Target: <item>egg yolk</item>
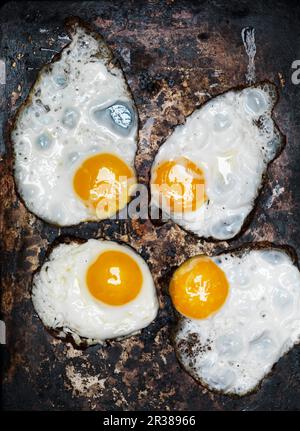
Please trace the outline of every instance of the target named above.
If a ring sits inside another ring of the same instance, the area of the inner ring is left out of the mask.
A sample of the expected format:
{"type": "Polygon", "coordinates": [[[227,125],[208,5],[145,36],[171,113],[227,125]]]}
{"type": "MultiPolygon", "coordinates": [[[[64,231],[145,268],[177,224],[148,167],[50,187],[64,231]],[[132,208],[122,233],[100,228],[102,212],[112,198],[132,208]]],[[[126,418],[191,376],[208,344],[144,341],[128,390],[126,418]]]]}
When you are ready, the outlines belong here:
{"type": "Polygon", "coordinates": [[[167,161],[159,164],[154,173],[154,178],[152,186],[159,189],[160,199],[163,197],[165,202],[169,209],[175,212],[185,212],[197,210],[207,198],[205,194],[205,178],[202,170],[190,160],[184,157],[182,157],[172,161],[167,161]]]}
{"type": "Polygon", "coordinates": [[[229,284],[225,274],[220,267],[213,262],[210,258],[203,256],[197,256],[188,260],[179,267],[175,272],[170,282],[169,291],[173,304],[177,311],[189,318],[198,319],[202,319],[206,318],[221,308],[225,301],[229,290],[229,284]]]}
{"type": "Polygon", "coordinates": [[[87,287],[92,296],[103,303],[114,306],[121,306],[133,300],[139,293],[142,287],[143,279],[142,273],[140,268],[136,261],[130,256],[123,252],[111,250],[100,254],[95,262],[88,268],[86,276],[87,287]]]}
{"type": "Polygon", "coordinates": [[[74,176],[73,182],[73,186],[76,193],[84,202],[86,206],[95,211],[99,219],[108,218],[124,207],[128,203],[131,189],[136,183],[135,176],[132,170],[123,160],[112,154],[107,153],[103,153],[91,157],[85,160],[77,170],[74,176]]]}

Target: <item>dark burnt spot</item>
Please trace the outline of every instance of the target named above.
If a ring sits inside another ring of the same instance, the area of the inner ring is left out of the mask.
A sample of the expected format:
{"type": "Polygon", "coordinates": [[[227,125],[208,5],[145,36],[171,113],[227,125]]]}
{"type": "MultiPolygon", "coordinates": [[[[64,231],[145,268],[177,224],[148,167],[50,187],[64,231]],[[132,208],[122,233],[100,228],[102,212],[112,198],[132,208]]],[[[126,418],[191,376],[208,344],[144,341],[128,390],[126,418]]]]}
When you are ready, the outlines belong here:
{"type": "Polygon", "coordinates": [[[109,359],[112,363],[116,363],[119,359],[122,352],[122,349],[120,345],[115,343],[110,347],[110,348],[108,351],[109,359]]]}
{"type": "Polygon", "coordinates": [[[157,104],[159,108],[160,106],[160,109],[163,105],[165,101],[165,97],[166,97],[164,93],[160,93],[157,99],[157,104]]]}
{"type": "Polygon", "coordinates": [[[144,246],[143,245],[140,251],[140,254],[143,258],[145,261],[148,261],[151,255],[148,249],[148,247],[144,246]]]}
{"type": "Polygon", "coordinates": [[[141,89],[152,95],[154,95],[159,92],[159,91],[161,87],[161,79],[157,79],[157,78],[150,75],[148,71],[143,71],[139,76],[139,84],[141,89]]]}
{"type": "Polygon", "coordinates": [[[168,246],[167,244],[166,251],[166,255],[169,257],[175,257],[176,255],[176,248],[175,244],[169,244],[168,246]]]}
{"type": "Polygon", "coordinates": [[[144,158],[144,159],[139,160],[139,167],[138,165],[139,171],[142,175],[143,174],[150,171],[152,164],[152,160],[144,158]]]}
{"type": "Polygon", "coordinates": [[[233,18],[239,19],[247,17],[249,15],[250,11],[249,7],[241,5],[233,8],[235,9],[231,10],[231,14],[233,18]]]}
{"type": "Polygon", "coordinates": [[[147,70],[152,63],[153,63],[153,59],[152,56],[146,53],[144,48],[138,48],[131,51],[131,60],[132,66],[138,70],[147,70]]]}
{"type": "Polygon", "coordinates": [[[202,41],[206,41],[208,40],[210,36],[209,37],[209,33],[205,32],[201,32],[203,33],[199,33],[197,37],[198,37],[198,39],[202,41]]]}
{"type": "Polygon", "coordinates": [[[133,370],[138,369],[139,365],[139,360],[132,357],[128,358],[125,364],[126,369],[131,370],[133,370]]]}

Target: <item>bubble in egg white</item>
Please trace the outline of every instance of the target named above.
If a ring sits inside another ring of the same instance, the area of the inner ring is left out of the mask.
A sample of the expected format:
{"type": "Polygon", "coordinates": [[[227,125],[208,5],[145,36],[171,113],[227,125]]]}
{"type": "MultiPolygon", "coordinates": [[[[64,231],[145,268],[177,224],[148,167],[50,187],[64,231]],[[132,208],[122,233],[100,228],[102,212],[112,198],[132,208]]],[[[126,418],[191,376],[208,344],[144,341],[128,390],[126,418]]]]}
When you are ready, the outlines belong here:
{"type": "Polygon", "coordinates": [[[250,271],[248,271],[241,267],[241,265],[237,265],[237,267],[229,272],[229,278],[236,283],[239,288],[244,289],[248,289],[248,287],[250,280],[250,271]]]}
{"type": "Polygon", "coordinates": [[[214,118],[214,128],[216,132],[220,132],[225,130],[231,126],[232,122],[228,115],[223,113],[217,113],[214,118]]]}
{"type": "Polygon", "coordinates": [[[39,136],[38,137],[36,143],[38,148],[42,150],[47,150],[51,147],[53,140],[51,136],[47,133],[44,133],[39,136]]]}
{"type": "Polygon", "coordinates": [[[278,308],[280,310],[284,312],[287,312],[292,308],[293,304],[293,297],[291,293],[285,289],[281,287],[280,288],[276,287],[275,287],[272,294],[272,298],[274,306],[278,308]]]}
{"type": "Polygon", "coordinates": [[[241,215],[239,214],[235,214],[237,215],[232,215],[227,217],[225,220],[221,220],[214,224],[211,229],[211,235],[212,237],[225,240],[231,238],[236,235],[239,231],[241,227],[243,220],[241,215]]]}
{"type": "Polygon", "coordinates": [[[262,250],[260,256],[269,263],[273,265],[277,265],[283,263],[287,261],[287,257],[286,254],[276,250],[262,250]]]}
{"type": "Polygon", "coordinates": [[[237,334],[236,333],[232,333],[230,334],[225,334],[217,338],[216,342],[216,346],[219,352],[219,354],[224,355],[232,355],[234,356],[239,354],[239,353],[243,348],[243,341],[241,337],[237,334]]]}
{"type": "Polygon", "coordinates": [[[245,106],[247,110],[256,115],[259,115],[263,113],[267,108],[267,101],[265,96],[264,93],[259,90],[255,89],[252,89],[247,92],[245,103],[245,106]]]}
{"type": "Polygon", "coordinates": [[[64,112],[62,120],[63,125],[69,129],[73,129],[77,124],[79,120],[80,114],[78,110],[73,108],[67,108],[64,112]]]}
{"type": "Polygon", "coordinates": [[[53,117],[51,115],[47,114],[45,115],[44,115],[40,117],[39,116],[39,121],[42,125],[49,126],[52,122],[53,124],[53,117]]]}
{"type": "Polygon", "coordinates": [[[108,114],[106,109],[96,109],[93,111],[93,115],[96,122],[100,125],[105,121],[106,117],[108,117],[107,113],[108,114]]]}
{"type": "MultiPolygon", "coordinates": [[[[206,129],[202,127],[198,128],[194,131],[192,133],[188,133],[188,131],[182,127],[174,130],[178,132],[178,137],[174,139],[173,150],[176,155],[177,146],[179,146],[180,151],[187,151],[187,158],[189,150],[191,153],[190,157],[193,157],[192,147],[197,145],[197,149],[205,148],[208,144],[207,134],[206,129]],[[187,148],[187,141],[188,145],[189,148],[187,148]]],[[[171,149],[171,144],[170,147],[171,149]]]]}
{"type": "Polygon", "coordinates": [[[198,365],[201,366],[201,370],[202,369],[206,372],[210,369],[211,369],[215,366],[217,358],[217,355],[210,355],[210,357],[200,358],[202,357],[198,358],[196,356],[191,358],[191,360],[195,363],[197,362],[198,365]]]}
{"type": "Polygon", "coordinates": [[[225,390],[235,381],[236,377],[234,371],[230,370],[225,370],[220,368],[215,371],[215,373],[212,372],[212,370],[209,371],[207,376],[207,380],[209,384],[218,390],[225,390]]]}
{"type": "Polygon", "coordinates": [[[267,331],[262,333],[259,337],[251,341],[250,344],[252,351],[259,359],[269,359],[273,356],[276,346],[276,344],[267,331]]]}
{"type": "Polygon", "coordinates": [[[132,121],[132,115],[130,110],[123,104],[114,104],[108,108],[109,111],[113,121],[119,126],[126,129],[131,125],[132,121]]]}
{"type": "Polygon", "coordinates": [[[100,149],[99,146],[95,145],[93,146],[92,146],[88,149],[88,153],[95,154],[95,153],[99,153],[100,149]]]}
{"type": "Polygon", "coordinates": [[[267,149],[269,153],[270,158],[271,157],[277,152],[278,144],[278,140],[275,138],[267,142],[267,149]]]}
{"type": "Polygon", "coordinates": [[[233,190],[237,183],[236,180],[235,176],[231,173],[230,173],[226,175],[225,176],[220,173],[217,173],[217,174],[214,181],[215,181],[214,188],[214,194],[216,194],[218,200],[222,199],[226,199],[226,195],[229,193],[233,192],[233,190]]]}
{"type": "Polygon", "coordinates": [[[259,120],[260,124],[259,122],[260,131],[269,142],[272,142],[272,140],[274,136],[274,126],[273,122],[270,117],[265,116],[261,116],[259,120]]]}
{"type": "Polygon", "coordinates": [[[40,122],[42,117],[43,118],[48,111],[47,110],[45,106],[41,103],[35,102],[37,103],[30,108],[27,108],[26,113],[27,116],[32,116],[36,117],[40,122]]]}
{"type": "Polygon", "coordinates": [[[40,193],[40,191],[38,187],[34,185],[28,185],[27,187],[26,185],[25,192],[29,199],[33,197],[39,193],[40,193]]]}
{"type": "MultiPolygon", "coordinates": [[[[278,279],[279,282],[281,287],[286,288],[284,287],[294,288],[297,286],[298,278],[298,271],[295,266],[294,271],[289,271],[288,273],[284,273],[279,276],[278,279]]],[[[281,262],[283,263],[284,266],[285,264],[285,262],[281,262]]]]}
{"type": "Polygon", "coordinates": [[[69,154],[68,157],[68,161],[72,164],[76,162],[80,156],[79,153],[75,152],[73,152],[69,154]]]}
{"type": "Polygon", "coordinates": [[[265,148],[266,152],[267,160],[272,160],[276,155],[280,149],[281,145],[281,141],[279,133],[277,130],[274,130],[274,135],[272,139],[268,140],[268,141],[265,148]]]}
{"type": "Polygon", "coordinates": [[[66,88],[68,84],[68,80],[66,76],[64,75],[54,75],[53,79],[57,87],[61,88],[62,89],[66,88]]]}
{"type": "Polygon", "coordinates": [[[64,216],[62,206],[60,203],[57,202],[53,203],[50,209],[50,217],[56,218],[54,219],[58,221],[57,222],[59,225],[60,223],[63,219],[64,216]]]}

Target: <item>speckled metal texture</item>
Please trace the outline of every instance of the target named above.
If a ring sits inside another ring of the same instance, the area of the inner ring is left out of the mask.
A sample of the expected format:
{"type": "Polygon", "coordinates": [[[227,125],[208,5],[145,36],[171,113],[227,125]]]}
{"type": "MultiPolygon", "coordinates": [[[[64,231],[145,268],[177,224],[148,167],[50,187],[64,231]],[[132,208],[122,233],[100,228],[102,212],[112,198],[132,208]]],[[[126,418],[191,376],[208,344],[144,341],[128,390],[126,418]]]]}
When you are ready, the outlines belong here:
{"type": "Polygon", "coordinates": [[[296,347],[279,361],[271,375],[263,383],[259,391],[239,399],[214,394],[204,389],[179,367],[171,342],[171,335],[175,320],[166,289],[172,269],[190,256],[200,252],[219,252],[246,242],[265,240],[294,247],[299,256],[300,249],[300,196],[298,188],[300,181],[299,87],[291,82],[291,63],[299,57],[300,36],[299,32],[300,4],[283,1],[152,1],[139,2],[9,2],[0,11],[1,58],[6,61],[6,85],[0,84],[0,121],[5,126],[1,145],[1,249],[2,272],[1,291],[1,318],[6,322],[7,344],[1,347],[2,407],[6,410],[150,410],[291,410],[300,408],[300,346],[296,347]],[[209,98],[232,87],[246,84],[248,60],[241,36],[242,28],[251,26],[255,28],[256,49],[255,64],[257,81],[270,80],[277,84],[281,98],[275,110],[275,119],[287,138],[287,144],[282,154],[269,168],[269,176],[247,229],[243,235],[230,242],[213,243],[200,240],[170,222],[161,225],[139,220],[109,221],[82,224],[76,227],[59,229],[46,224],[29,213],[16,195],[12,172],[12,154],[8,139],[9,121],[26,96],[41,66],[66,44],[63,21],[75,12],[102,33],[120,61],[136,102],[140,119],[139,147],[136,162],[139,180],[148,183],[151,164],[159,146],[176,126],[199,105],[209,98]],[[34,312],[30,297],[31,276],[42,262],[49,246],[67,234],[81,238],[104,238],[124,241],[132,246],[148,261],[155,280],[161,305],[157,319],[139,335],[122,341],[113,341],[103,347],[99,345],[78,351],[70,344],[53,338],[44,328],[34,312]]]}

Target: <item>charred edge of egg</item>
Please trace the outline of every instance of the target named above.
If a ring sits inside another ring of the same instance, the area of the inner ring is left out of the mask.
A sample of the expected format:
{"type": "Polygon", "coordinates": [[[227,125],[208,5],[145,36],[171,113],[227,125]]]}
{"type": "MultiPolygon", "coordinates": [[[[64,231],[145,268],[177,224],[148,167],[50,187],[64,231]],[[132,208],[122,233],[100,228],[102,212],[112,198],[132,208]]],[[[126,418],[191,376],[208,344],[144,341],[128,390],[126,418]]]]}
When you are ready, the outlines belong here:
{"type": "MultiPolygon", "coordinates": [[[[68,334],[63,331],[64,328],[59,328],[55,329],[47,326],[42,322],[36,311],[35,312],[36,315],[41,322],[46,331],[53,337],[55,338],[71,344],[75,348],[79,350],[84,350],[94,343],[90,340],[88,338],[80,337],[76,334],[69,332],[68,334]]],[[[87,241],[85,239],[76,237],[71,235],[66,236],[62,236],[57,238],[49,245],[47,249],[43,260],[37,269],[33,273],[31,278],[31,282],[30,295],[32,298],[33,281],[35,277],[40,271],[42,267],[49,259],[51,254],[55,248],[61,244],[70,244],[75,243],[80,245],[85,243],[87,241]]]]}
{"type": "MultiPolygon", "coordinates": [[[[184,323],[184,321],[190,319],[180,314],[173,305],[172,308],[176,321],[171,331],[170,339],[175,351],[176,358],[182,370],[193,378],[198,385],[200,385],[207,390],[218,395],[222,395],[234,399],[239,399],[242,397],[255,393],[260,389],[262,385],[273,373],[279,360],[287,355],[291,350],[286,351],[273,365],[271,370],[259,381],[255,387],[244,393],[239,394],[233,393],[224,393],[224,391],[213,388],[207,384],[204,380],[199,377],[196,372],[194,374],[192,369],[187,370],[181,361],[179,351],[176,340],[176,335],[181,329],[184,323]]],[[[287,256],[291,258],[292,263],[300,272],[300,264],[296,250],[291,246],[284,244],[277,244],[267,241],[260,241],[258,242],[249,242],[244,244],[239,247],[225,250],[226,251],[221,251],[216,254],[206,255],[211,258],[216,256],[216,258],[220,255],[233,255],[240,258],[249,252],[253,251],[266,250],[271,249],[277,251],[284,252],[287,256]]],[[[192,349],[192,346],[196,344],[198,340],[188,340],[188,348],[192,349]]],[[[176,269],[181,265],[177,265],[170,273],[168,279],[168,285],[176,269]]],[[[199,344],[199,347],[205,348],[206,345],[199,344]]],[[[200,255],[191,256],[191,257],[202,256],[200,255]]]]}
{"type": "MultiPolygon", "coordinates": [[[[76,350],[85,350],[89,347],[97,344],[104,346],[108,344],[112,341],[121,341],[139,334],[146,328],[135,331],[127,335],[117,337],[101,341],[81,336],[67,328],[62,327],[58,328],[47,327],[34,309],[36,317],[41,321],[41,322],[46,331],[54,338],[71,344],[76,350]]],[[[30,296],[32,296],[33,281],[36,275],[38,275],[43,265],[48,262],[53,251],[57,247],[62,244],[67,245],[76,244],[81,245],[87,242],[89,240],[71,235],[63,235],[55,239],[48,247],[43,260],[37,269],[32,273],[31,281],[30,296]]],[[[96,239],[99,241],[112,241],[119,245],[127,247],[137,254],[147,263],[145,260],[137,250],[129,244],[114,238],[115,239],[108,238],[104,236],[96,239]]]]}
{"type": "Polygon", "coordinates": [[[130,333],[130,335],[126,335],[102,341],[96,340],[91,338],[87,338],[80,336],[76,333],[72,331],[67,328],[59,328],[53,329],[55,328],[48,327],[42,322],[43,326],[50,335],[54,338],[62,341],[66,343],[70,343],[74,349],[83,351],[92,346],[97,345],[104,346],[108,345],[112,341],[121,341],[126,339],[130,337],[133,337],[141,333],[142,329],[134,332],[130,333]]]}
{"type": "Polygon", "coordinates": [[[76,333],[72,331],[67,328],[59,328],[55,329],[50,327],[45,326],[43,322],[43,327],[44,327],[51,337],[56,338],[54,339],[60,340],[66,343],[70,343],[74,349],[83,351],[92,346],[97,345],[103,346],[108,345],[112,341],[121,341],[126,339],[130,337],[133,337],[140,334],[142,330],[137,331],[133,332],[129,335],[122,336],[114,338],[110,340],[101,341],[93,339],[80,336],[76,333]]]}
{"type": "MultiPolygon", "coordinates": [[[[121,71],[124,77],[124,83],[126,91],[126,95],[132,100],[131,108],[135,117],[137,128],[134,138],[137,142],[139,127],[139,118],[134,99],[133,94],[124,75],[124,73],[119,60],[115,57],[113,52],[106,42],[103,36],[92,26],[77,16],[72,16],[65,19],[64,23],[64,27],[68,35],[71,36],[71,40],[62,48],[60,52],[56,53],[49,62],[43,65],[38,72],[36,77],[33,83],[30,87],[27,95],[21,103],[14,114],[8,119],[7,138],[6,140],[8,148],[8,153],[12,160],[13,170],[15,170],[15,161],[16,155],[12,137],[12,133],[18,121],[20,116],[23,112],[32,102],[33,96],[36,96],[36,92],[35,88],[40,85],[44,74],[51,72],[54,63],[55,63],[61,59],[62,53],[72,42],[73,37],[76,33],[77,29],[83,29],[87,34],[92,36],[99,43],[99,52],[97,53],[97,57],[107,62],[105,64],[112,75],[115,68],[121,71]]],[[[26,203],[21,195],[15,175],[13,175],[13,179],[15,187],[15,191],[18,198],[24,205],[29,213],[33,213],[27,209],[26,203]]],[[[78,224],[70,225],[67,227],[77,226],[80,224],[89,222],[89,219],[78,224]]],[[[46,221],[54,226],[61,227],[58,223],[50,222],[46,221]]],[[[35,214],[33,215],[38,219],[44,220],[35,214]]],[[[133,170],[136,175],[135,166],[133,170]]],[[[130,198],[127,204],[129,204],[131,197],[130,198]]],[[[96,220],[90,220],[94,222],[96,220]]]]}
{"type": "MultiPolygon", "coordinates": [[[[72,331],[68,328],[59,328],[53,329],[55,328],[48,327],[42,322],[43,326],[50,336],[65,343],[70,343],[74,349],[83,351],[92,346],[97,345],[104,346],[108,345],[112,341],[121,341],[126,339],[130,337],[130,338],[140,334],[142,329],[123,336],[118,337],[101,341],[95,339],[83,337],[72,331]]],[[[39,316],[37,317],[41,320],[39,316]]]]}
{"type": "MultiPolygon", "coordinates": [[[[170,126],[170,132],[165,140],[160,144],[159,148],[163,145],[177,127],[185,124],[187,119],[198,109],[203,107],[217,97],[222,96],[231,91],[238,92],[247,89],[260,89],[265,92],[264,87],[272,88],[272,93],[268,92],[272,100],[273,105],[270,111],[270,116],[273,121],[274,129],[278,135],[279,139],[279,145],[273,158],[267,162],[265,170],[263,173],[261,182],[254,200],[252,208],[244,220],[239,231],[232,238],[226,239],[218,239],[212,236],[204,237],[206,241],[214,243],[229,243],[234,240],[237,239],[243,235],[251,223],[262,191],[266,185],[268,178],[268,173],[270,165],[280,156],[286,145],[287,139],[275,121],[274,116],[274,111],[279,100],[279,90],[275,83],[269,80],[264,80],[260,82],[249,86],[247,85],[239,85],[219,93],[205,101],[203,104],[196,104],[194,109],[190,114],[185,117],[183,122],[172,126],[170,126]]],[[[151,209],[153,205],[152,201],[150,199],[149,206],[149,212],[151,221],[159,226],[164,224],[169,221],[176,225],[181,229],[189,234],[193,235],[197,240],[200,237],[194,232],[183,227],[170,218],[166,221],[163,220],[164,216],[169,216],[159,207],[160,220],[151,220],[151,209]]],[[[151,195],[151,186],[153,170],[152,169],[155,158],[158,151],[157,151],[153,160],[149,180],[149,185],[150,197],[151,195]]]]}

